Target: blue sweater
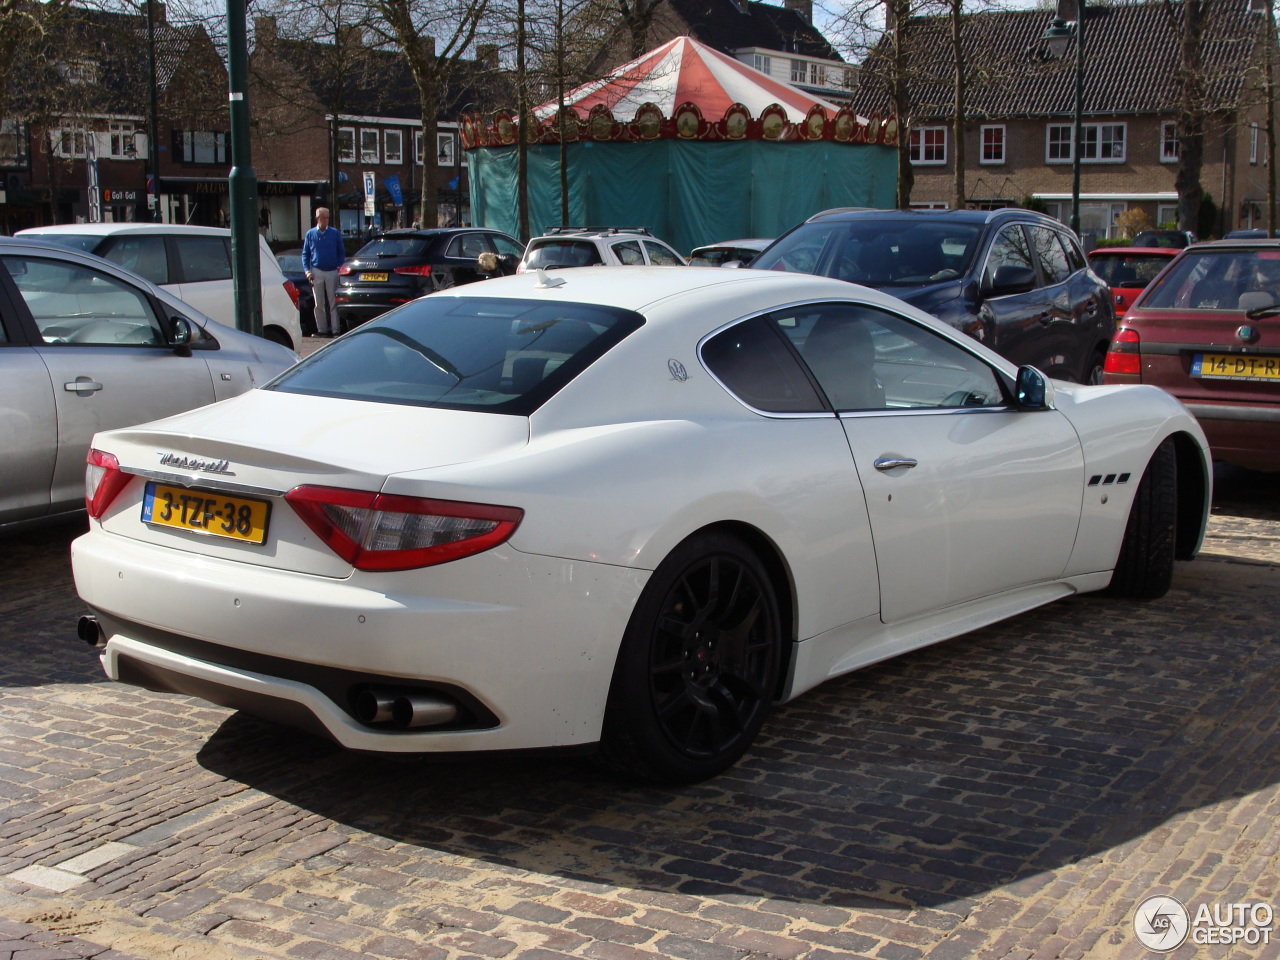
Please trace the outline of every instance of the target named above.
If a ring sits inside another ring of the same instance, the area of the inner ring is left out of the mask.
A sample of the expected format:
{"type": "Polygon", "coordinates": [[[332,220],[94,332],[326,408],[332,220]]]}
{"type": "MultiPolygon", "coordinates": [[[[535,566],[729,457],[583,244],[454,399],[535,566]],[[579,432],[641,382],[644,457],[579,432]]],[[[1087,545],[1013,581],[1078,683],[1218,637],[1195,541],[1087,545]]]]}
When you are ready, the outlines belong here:
{"type": "Polygon", "coordinates": [[[337,270],[346,260],[344,243],[339,230],[330,226],[322,232],[317,226],[307,230],[304,241],[302,256],[304,271],[315,269],[328,271],[337,270]]]}

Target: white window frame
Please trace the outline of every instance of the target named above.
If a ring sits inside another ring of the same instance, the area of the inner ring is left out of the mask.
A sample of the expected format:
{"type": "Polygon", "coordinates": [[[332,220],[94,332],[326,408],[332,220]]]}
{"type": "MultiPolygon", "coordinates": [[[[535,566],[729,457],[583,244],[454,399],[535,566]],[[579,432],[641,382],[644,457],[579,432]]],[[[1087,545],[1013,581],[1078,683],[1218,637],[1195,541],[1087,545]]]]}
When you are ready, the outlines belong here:
{"type": "Polygon", "coordinates": [[[1180,145],[1177,135],[1177,123],[1173,121],[1166,121],[1161,123],[1160,132],[1160,162],[1165,163],[1174,163],[1178,161],[1180,145]]]}
{"type": "Polygon", "coordinates": [[[338,127],[338,162],[343,163],[354,163],[356,159],[356,132],[354,127],[338,127]],[[346,134],[346,142],[350,144],[350,150],[342,150],[343,134],[346,134]]]}
{"type": "Polygon", "coordinates": [[[979,163],[985,165],[1001,165],[1006,162],[1008,137],[1006,125],[1000,124],[996,125],[980,125],[979,148],[979,163]],[[999,131],[998,141],[999,151],[998,157],[987,158],[987,131],[999,131]]]}
{"type": "Polygon", "coordinates": [[[403,131],[398,129],[384,129],[383,134],[383,162],[387,164],[403,164],[403,131]]]}
{"type": "Polygon", "coordinates": [[[772,57],[764,54],[756,53],[753,56],[753,65],[756,70],[766,74],[771,74],[772,66],[772,57]]]}
{"type": "Polygon", "coordinates": [[[29,162],[28,129],[25,122],[12,119],[0,120],[0,148],[0,166],[7,166],[24,167],[29,162]]]}
{"type": "Polygon", "coordinates": [[[437,131],[437,138],[436,159],[439,167],[452,169],[457,165],[456,144],[456,136],[453,132],[445,131],[437,131]],[[442,156],[448,158],[442,160],[442,156]]]}
{"type": "Polygon", "coordinates": [[[1256,165],[1258,161],[1259,145],[1259,125],[1256,123],[1250,123],[1250,135],[1249,164],[1256,165]]]}
{"type": "Polygon", "coordinates": [[[423,146],[424,134],[422,130],[416,130],[414,136],[414,164],[421,166],[423,162],[423,146]]]}
{"type": "Polygon", "coordinates": [[[112,159],[125,160],[146,159],[145,150],[137,150],[134,135],[139,129],[132,121],[110,121],[108,135],[108,156],[112,159]],[[128,151],[130,146],[135,146],[135,152],[132,156],[128,151]]]}
{"type": "Polygon", "coordinates": [[[360,128],[359,135],[358,151],[360,158],[360,162],[366,164],[377,164],[381,162],[381,156],[379,132],[377,128],[360,128]]]}
{"type": "Polygon", "coordinates": [[[87,157],[86,141],[90,135],[87,124],[81,122],[63,121],[60,125],[50,129],[51,151],[54,156],[66,159],[82,159],[87,157]]]}
{"type": "Polygon", "coordinates": [[[809,84],[812,86],[826,86],[826,70],[825,65],[814,62],[809,63],[809,84]]]}
{"type": "MultiPolygon", "coordinates": [[[[1106,164],[1127,162],[1127,122],[1091,122],[1082,124],[1081,129],[1084,149],[1080,158],[1082,164],[1106,164]],[[1107,145],[1115,146],[1119,144],[1119,155],[1104,157],[1090,154],[1090,150],[1102,153],[1107,145]],[[1105,131],[1112,131],[1110,139],[1103,140],[1105,131]],[[1115,136],[1114,131],[1119,131],[1119,137],[1115,136]]],[[[1050,164],[1073,162],[1074,140],[1074,124],[1046,124],[1045,162],[1050,164]],[[1065,147],[1065,155],[1054,156],[1054,146],[1065,147]],[[1055,131],[1060,133],[1055,139],[1055,131]]]]}
{"type": "Polygon", "coordinates": [[[807,63],[803,60],[791,59],[790,64],[790,82],[794,84],[805,84],[807,76],[807,63]]]}
{"type": "Polygon", "coordinates": [[[1162,224],[1170,222],[1176,223],[1178,218],[1178,204],[1175,202],[1166,203],[1162,202],[1157,204],[1156,226],[1158,227],[1162,224]]]}
{"type": "Polygon", "coordinates": [[[914,128],[910,131],[909,154],[912,165],[922,166],[933,165],[943,165],[947,164],[948,140],[948,128],[944,126],[922,126],[914,128]],[[925,159],[926,155],[937,150],[938,143],[929,144],[926,134],[940,135],[941,143],[941,156],[925,159]]]}

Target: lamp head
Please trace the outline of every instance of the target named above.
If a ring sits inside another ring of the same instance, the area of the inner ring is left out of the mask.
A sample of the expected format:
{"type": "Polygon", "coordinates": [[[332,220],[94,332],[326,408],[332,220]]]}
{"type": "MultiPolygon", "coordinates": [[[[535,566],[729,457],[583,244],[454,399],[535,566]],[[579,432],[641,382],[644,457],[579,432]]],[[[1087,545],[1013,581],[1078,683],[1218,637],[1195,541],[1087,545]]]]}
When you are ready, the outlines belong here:
{"type": "Polygon", "coordinates": [[[1075,23],[1069,23],[1060,17],[1055,16],[1043,34],[1041,39],[1045,41],[1052,56],[1056,59],[1063,58],[1076,36],[1075,23]]]}

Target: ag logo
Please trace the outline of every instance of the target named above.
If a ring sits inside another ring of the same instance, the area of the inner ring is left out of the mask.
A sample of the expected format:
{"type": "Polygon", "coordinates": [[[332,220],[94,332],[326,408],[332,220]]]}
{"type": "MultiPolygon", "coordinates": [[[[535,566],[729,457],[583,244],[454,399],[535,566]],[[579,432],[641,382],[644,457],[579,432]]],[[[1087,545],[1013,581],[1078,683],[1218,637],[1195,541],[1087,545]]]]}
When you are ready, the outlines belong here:
{"type": "Polygon", "coordinates": [[[1177,899],[1167,896],[1154,896],[1142,901],[1134,915],[1134,931],[1140,942],[1149,949],[1161,953],[1174,950],[1186,940],[1190,924],[1190,917],[1185,908],[1177,899]]]}

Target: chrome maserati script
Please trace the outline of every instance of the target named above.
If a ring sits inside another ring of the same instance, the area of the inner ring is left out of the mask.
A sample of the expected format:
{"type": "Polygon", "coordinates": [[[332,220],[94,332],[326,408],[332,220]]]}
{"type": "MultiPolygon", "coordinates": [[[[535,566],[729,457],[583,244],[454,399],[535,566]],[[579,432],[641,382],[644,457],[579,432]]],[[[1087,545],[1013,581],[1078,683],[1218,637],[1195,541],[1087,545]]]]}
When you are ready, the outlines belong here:
{"type": "Polygon", "coordinates": [[[224,459],[220,460],[207,460],[199,458],[181,456],[173,453],[159,452],[161,465],[181,469],[232,476],[236,476],[234,472],[229,469],[229,461],[224,459]]]}

